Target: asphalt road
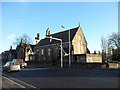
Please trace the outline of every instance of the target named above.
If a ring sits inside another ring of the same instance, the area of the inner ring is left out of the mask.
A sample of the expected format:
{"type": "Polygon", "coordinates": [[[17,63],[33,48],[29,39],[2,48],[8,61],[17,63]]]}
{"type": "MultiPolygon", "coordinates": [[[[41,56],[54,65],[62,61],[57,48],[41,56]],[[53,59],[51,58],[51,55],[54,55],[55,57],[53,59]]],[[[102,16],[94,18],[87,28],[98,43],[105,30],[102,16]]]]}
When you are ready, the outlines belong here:
{"type": "Polygon", "coordinates": [[[27,83],[34,86],[38,88],[118,88],[118,78],[119,80],[118,74],[118,70],[100,69],[102,70],[86,70],[76,69],[62,68],[64,69],[58,68],[40,68],[32,69],[26,68],[19,72],[10,72],[12,73],[2,72],[5,74],[10,76],[27,83]]]}

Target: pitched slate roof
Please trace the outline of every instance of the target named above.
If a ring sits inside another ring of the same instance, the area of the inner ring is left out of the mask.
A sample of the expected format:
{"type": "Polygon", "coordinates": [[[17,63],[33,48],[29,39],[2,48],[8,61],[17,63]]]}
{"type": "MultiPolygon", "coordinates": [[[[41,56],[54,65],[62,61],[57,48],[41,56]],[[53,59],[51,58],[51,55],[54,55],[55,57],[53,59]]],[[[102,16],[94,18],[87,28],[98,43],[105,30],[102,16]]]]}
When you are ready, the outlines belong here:
{"type": "MultiPolygon", "coordinates": [[[[62,39],[62,42],[68,42],[69,40],[69,30],[67,30],[57,33],[49,35],[56,38],[62,39]]],[[[37,46],[42,46],[51,44],[60,43],[60,41],[57,41],[52,39],[52,42],[50,42],[50,39],[46,38],[45,39],[41,39],[39,43],[38,42],[37,46]]],[[[70,41],[71,39],[71,42],[74,37],[79,27],[74,28],[70,29],[70,41]]]]}
{"type": "Polygon", "coordinates": [[[34,47],[37,45],[34,45],[30,44],[32,51],[34,51],[34,47]]]}
{"type": "Polygon", "coordinates": [[[37,45],[27,44],[22,44],[24,45],[19,44],[18,46],[17,44],[16,51],[17,53],[21,47],[22,48],[25,49],[25,47],[31,47],[31,48],[33,52],[35,50],[33,48],[37,45]]]}
{"type": "Polygon", "coordinates": [[[10,50],[9,51],[9,52],[14,53],[16,53],[16,50],[14,49],[10,50]]]}

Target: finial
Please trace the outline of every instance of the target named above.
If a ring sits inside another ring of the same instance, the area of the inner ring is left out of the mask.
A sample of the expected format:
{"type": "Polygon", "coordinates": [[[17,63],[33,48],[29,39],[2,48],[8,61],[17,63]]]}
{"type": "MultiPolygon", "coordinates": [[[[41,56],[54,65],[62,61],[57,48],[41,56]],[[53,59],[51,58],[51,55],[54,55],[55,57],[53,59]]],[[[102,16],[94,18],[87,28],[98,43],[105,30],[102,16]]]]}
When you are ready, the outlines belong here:
{"type": "Polygon", "coordinates": [[[78,26],[80,27],[80,22],[78,22],[78,26]]]}
{"type": "Polygon", "coordinates": [[[65,28],[63,24],[61,27],[64,28],[65,28]]]}

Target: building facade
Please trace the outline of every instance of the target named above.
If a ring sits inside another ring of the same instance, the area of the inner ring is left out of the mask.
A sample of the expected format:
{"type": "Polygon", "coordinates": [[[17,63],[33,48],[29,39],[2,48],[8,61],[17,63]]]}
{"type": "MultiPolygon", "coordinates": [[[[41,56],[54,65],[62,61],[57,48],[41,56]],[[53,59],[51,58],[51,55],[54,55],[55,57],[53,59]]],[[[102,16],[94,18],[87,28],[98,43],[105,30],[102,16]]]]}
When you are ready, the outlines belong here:
{"type": "MultiPolygon", "coordinates": [[[[41,39],[39,43],[35,46],[34,51],[35,51],[36,59],[34,60],[38,61],[47,63],[51,64],[50,63],[53,65],[55,65],[55,64],[60,62],[61,49],[59,48],[61,48],[61,44],[60,41],[52,40],[54,39],[45,38],[43,39],[41,39]]],[[[72,55],[81,54],[85,54],[90,53],[89,49],[87,47],[87,42],[84,35],[81,27],[79,25],[78,27],[70,29],[70,50],[71,52],[70,53],[72,58],[72,55]]],[[[68,58],[67,55],[68,57],[69,49],[69,30],[67,30],[53,34],[50,34],[50,29],[48,28],[46,32],[46,37],[51,36],[57,38],[62,39],[62,49],[64,62],[68,62],[68,58]],[[67,56],[67,59],[66,58],[67,56]]]]}
{"type": "Polygon", "coordinates": [[[33,60],[34,53],[33,49],[35,45],[27,44],[20,43],[17,47],[16,50],[16,56],[17,54],[16,58],[21,59],[25,60],[23,61],[28,61],[33,60]]]}

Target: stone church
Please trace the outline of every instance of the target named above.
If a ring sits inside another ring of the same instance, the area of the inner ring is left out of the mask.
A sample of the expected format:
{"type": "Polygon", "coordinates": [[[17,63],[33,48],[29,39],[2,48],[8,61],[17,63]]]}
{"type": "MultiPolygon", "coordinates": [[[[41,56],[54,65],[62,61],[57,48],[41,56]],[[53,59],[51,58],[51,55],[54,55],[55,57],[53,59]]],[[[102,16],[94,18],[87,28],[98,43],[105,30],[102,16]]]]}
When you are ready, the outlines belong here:
{"type": "MultiPolygon", "coordinates": [[[[50,29],[49,27],[46,31],[46,36],[43,40],[42,38],[36,46],[35,45],[34,51],[36,58],[35,60],[41,62],[42,64],[42,62],[46,63],[53,64],[53,65],[60,62],[60,54],[61,56],[60,50],[61,52],[60,48],[61,46],[59,45],[61,45],[60,41],[55,40],[47,38],[46,37],[50,36],[57,38],[62,39],[62,46],[63,58],[64,56],[63,61],[65,62],[63,63],[68,62],[69,45],[69,30],[70,30],[70,44],[71,42],[70,46],[71,44],[70,48],[70,52],[71,58],[75,58],[72,56],[77,55],[81,54],[79,55],[90,53],[90,52],[87,46],[87,42],[82,29],[80,26],[80,24],[78,27],[72,28],[71,29],[67,30],[53,34],[50,33],[50,29]]],[[[74,59],[71,61],[74,62],[74,59]]]]}

